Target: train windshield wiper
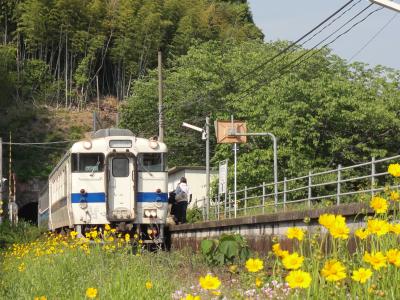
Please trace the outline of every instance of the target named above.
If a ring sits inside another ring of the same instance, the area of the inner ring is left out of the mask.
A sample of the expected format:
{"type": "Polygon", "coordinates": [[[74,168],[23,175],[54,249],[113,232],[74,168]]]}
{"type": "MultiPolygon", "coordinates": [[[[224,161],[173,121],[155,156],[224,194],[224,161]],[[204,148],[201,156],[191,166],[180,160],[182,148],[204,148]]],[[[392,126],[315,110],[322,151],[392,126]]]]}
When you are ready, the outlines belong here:
{"type": "Polygon", "coordinates": [[[96,169],[97,171],[100,164],[100,161],[98,160],[95,166],[93,166],[90,176],[93,176],[95,171],[96,169]]]}
{"type": "Polygon", "coordinates": [[[153,175],[149,169],[147,169],[141,161],[139,158],[138,162],[141,168],[145,170],[149,175],[150,173],[150,176],[154,176],[153,175]]]}

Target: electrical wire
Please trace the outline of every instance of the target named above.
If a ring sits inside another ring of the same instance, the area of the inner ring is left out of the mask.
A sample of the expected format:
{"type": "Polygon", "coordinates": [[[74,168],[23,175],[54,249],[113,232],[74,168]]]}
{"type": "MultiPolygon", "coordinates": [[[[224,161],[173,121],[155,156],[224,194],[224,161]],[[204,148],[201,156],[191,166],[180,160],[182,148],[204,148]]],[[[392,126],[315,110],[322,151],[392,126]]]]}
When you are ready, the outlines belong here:
{"type": "MultiPolygon", "coordinates": [[[[315,31],[320,27],[331,19],[352,3],[355,0],[350,0],[332,14],[326,18],[321,22],[305,34],[275,55],[271,58],[262,63],[248,72],[233,80],[234,84],[241,80],[247,77],[253,73],[267,65],[274,60],[284,54],[291,49],[296,45],[302,40],[315,31]]],[[[350,10],[356,5],[360,2],[360,0],[356,3],[345,12],[329,24],[327,25],[313,36],[312,38],[319,34],[321,32],[332,24],[341,17],[348,11],[350,10]]],[[[307,43],[311,38],[306,41],[307,43]]]]}
{"type": "MultiPolygon", "coordinates": [[[[351,4],[354,0],[348,2],[339,9],[300,38],[294,42],[274,56],[263,63],[254,68],[238,79],[234,79],[234,83],[244,78],[253,73],[274,60],[286,53],[291,49],[303,39],[316,30],[336,15],[346,7],[351,4]]],[[[278,71],[279,72],[284,70],[316,48],[322,44],[331,37],[362,14],[367,10],[374,4],[372,3],[365,7],[360,11],[354,15],[338,28],[333,32],[319,42],[300,56],[278,71]]],[[[314,37],[327,28],[358,4],[360,3],[360,0],[355,3],[349,8],[337,17],[316,33],[310,38],[305,41],[302,45],[303,45],[309,41],[314,37]]],[[[260,85],[264,83],[264,80],[260,83],[256,83],[238,94],[233,98],[243,99],[240,96],[244,94],[247,95],[248,92],[260,85]]],[[[188,107],[200,103],[203,99],[201,98],[197,100],[190,103],[184,102],[178,104],[174,103],[174,107],[182,107],[186,106],[188,107]]],[[[278,63],[284,60],[288,57],[284,55],[278,62],[278,63]]],[[[167,105],[163,104],[165,108],[168,108],[167,105]]],[[[379,10],[383,8],[377,9],[379,10]]]]}
{"type": "Polygon", "coordinates": [[[2,144],[10,145],[44,145],[57,144],[70,143],[75,141],[69,140],[65,140],[67,141],[63,141],[47,142],[25,142],[27,143],[21,142],[2,142],[2,144]]]}
{"type": "MultiPolygon", "coordinates": [[[[279,78],[293,70],[297,66],[323,50],[334,42],[341,37],[346,34],[358,25],[366,20],[370,16],[383,8],[381,7],[371,12],[361,20],[355,23],[349,28],[347,30],[340,34],[331,41],[325,44],[319,49],[315,51],[309,56],[305,58],[295,65],[294,64],[307,55],[329,38],[331,37],[365,11],[374,4],[371,3],[361,11],[354,16],[344,24],[341,26],[326,38],[321,41],[314,46],[310,49],[306,51],[298,57],[281,68],[278,72],[278,76],[269,80],[269,83],[279,78]],[[292,66],[294,66],[284,73],[280,73],[292,66]]],[[[260,85],[266,84],[265,79],[263,81],[256,83],[238,94],[233,100],[239,100],[254,93],[259,89],[260,85]]]]}
{"type": "Polygon", "coordinates": [[[371,42],[375,40],[375,38],[379,36],[387,26],[391,24],[393,21],[398,15],[398,14],[396,11],[393,16],[389,19],[389,21],[384,24],[366,43],[348,60],[350,62],[364,50],[371,42]]]}

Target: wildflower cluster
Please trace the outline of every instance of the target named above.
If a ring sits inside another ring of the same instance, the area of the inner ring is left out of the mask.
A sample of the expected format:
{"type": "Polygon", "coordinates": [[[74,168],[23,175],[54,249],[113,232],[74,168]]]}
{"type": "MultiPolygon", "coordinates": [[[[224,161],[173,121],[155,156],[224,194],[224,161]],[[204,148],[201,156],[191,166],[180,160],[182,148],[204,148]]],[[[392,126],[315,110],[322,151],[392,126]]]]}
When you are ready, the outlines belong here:
{"type": "MultiPolygon", "coordinates": [[[[103,228],[92,228],[83,235],[79,234],[75,231],[71,231],[67,234],[58,234],[51,231],[40,238],[30,243],[22,243],[14,244],[1,254],[3,258],[4,271],[12,271],[9,269],[14,268],[21,273],[30,272],[31,265],[40,258],[44,258],[49,263],[54,264],[55,259],[60,258],[67,254],[77,256],[82,255],[87,256],[91,255],[93,249],[106,255],[111,252],[132,253],[132,245],[136,245],[140,246],[143,243],[135,233],[132,239],[128,233],[124,234],[115,229],[111,228],[108,224],[103,228]]],[[[85,293],[85,298],[97,298],[99,293],[96,287],[88,287],[85,293]]],[[[47,299],[46,295],[33,296],[34,299],[43,300],[47,299]]],[[[150,281],[146,283],[146,288],[149,289],[153,286],[150,281]]],[[[141,248],[137,246],[137,255],[141,254],[141,248]]]]}

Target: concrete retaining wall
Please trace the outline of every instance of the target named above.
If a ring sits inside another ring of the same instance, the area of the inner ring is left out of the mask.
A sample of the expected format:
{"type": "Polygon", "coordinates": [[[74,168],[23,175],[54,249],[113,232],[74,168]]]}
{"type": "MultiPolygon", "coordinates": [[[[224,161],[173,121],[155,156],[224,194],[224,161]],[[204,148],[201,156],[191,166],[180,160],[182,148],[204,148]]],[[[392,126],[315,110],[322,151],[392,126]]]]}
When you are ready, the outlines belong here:
{"type": "Polygon", "coordinates": [[[224,233],[239,233],[246,237],[251,249],[260,252],[267,252],[271,249],[273,236],[279,237],[280,243],[287,249],[291,249],[292,245],[292,241],[287,239],[284,235],[289,227],[299,227],[305,229],[310,232],[315,232],[320,230],[325,231],[318,223],[318,217],[325,213],[340,214],[345,217],[349,227],[352,231],[357,228],[365,225],[364,218],[366,215],[374,213],[363,203],[354,203],[352,204],[345,204],[328,208],[267,214],[261,215],[215,221],[211,221],[192,224],[174,225],[170,225],[169,228],[172,249],[181,249],[186,247],[190,247],[194,250],[198,250],[201,240],[208,238],[217,238],[224,233]],[[304,221],[308,217],[310,221],[307,225],[304,221]]]}

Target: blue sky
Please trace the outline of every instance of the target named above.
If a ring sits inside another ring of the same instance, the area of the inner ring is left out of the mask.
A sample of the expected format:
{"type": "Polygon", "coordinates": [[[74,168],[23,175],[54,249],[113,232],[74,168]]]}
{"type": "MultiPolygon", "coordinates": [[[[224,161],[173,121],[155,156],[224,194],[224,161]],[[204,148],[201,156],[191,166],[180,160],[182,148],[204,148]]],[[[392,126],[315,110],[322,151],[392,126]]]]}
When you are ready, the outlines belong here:
{"type": "MultiPolygon", "coordinates": [[[[349,0],[277,0],[273,1],[269,0],[248,0],[256,25],[263,31],[266,41],[275,40],[289,40],[294,41],[300,37],[347,2],[349,0]]],[[[373,41],[352,60],[365,62],[373,66],[379,64],[393,68],[400,69],[400,12],[373,41]]],[[[347,60],[357,53],[368,41],[374,35],[387,23],[391,20],[396,13],[388,9],[384,8],[370,16],[367,20],[339,39],[331,45],[334,53],[347,60]]],[[[363,0],[329,28],[335,29],[334,25],[339,26],[365,7],[371,3],[367,0],[363,0]]],[[[325,35],[319,35],[307,44],[304,46],[310,48],[316,43],[332,32],[327,30],[325,35]]],[[[379,7],[375,5],[364,13],[363,17],[369,12],[379,7]]]]}

